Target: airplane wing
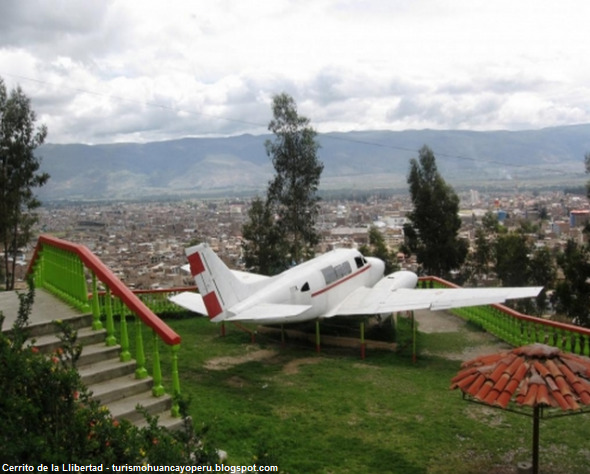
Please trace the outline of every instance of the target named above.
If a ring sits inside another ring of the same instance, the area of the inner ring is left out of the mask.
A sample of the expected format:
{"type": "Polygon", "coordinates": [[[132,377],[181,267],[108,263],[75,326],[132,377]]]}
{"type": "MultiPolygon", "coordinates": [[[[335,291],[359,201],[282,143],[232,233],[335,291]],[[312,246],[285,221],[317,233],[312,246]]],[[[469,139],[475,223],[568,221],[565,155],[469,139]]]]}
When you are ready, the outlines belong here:
{"type": "Polygon", "coordinates": [[[502,303],[510,299],[533,297],[537,296],[543,287],[456,288],[430,289],[415,289],[401,288],[390,290],[385,283],[385,278],[372,288],[362,287],[354,291],[335,308],[324,317],[331,317],[339,315],[356,315],[381,314],[423,309],[436,310],[442,310],[459,307],[484,305],[502,303]]]}
{"type": "Polygon", "coordinates": [[[169,297],[168,299],[174,303],[188,310],[204,315],[208,315],[208,313],[201,295],[197,293],[191,292],[183,292],[169,297]]]}
{"type": "Polygon", "coordinates": [[[311,305],[279,304],[265,303],[261,303],[230,317],[226,318],[225,321],[233,322],[234,321],[248,321],[253,323],[268,324],[272,324],[272,321],[280,320],[285,323],[290,323],[289,318],[294,318],[298,316],[311,308],[311,305]]]}

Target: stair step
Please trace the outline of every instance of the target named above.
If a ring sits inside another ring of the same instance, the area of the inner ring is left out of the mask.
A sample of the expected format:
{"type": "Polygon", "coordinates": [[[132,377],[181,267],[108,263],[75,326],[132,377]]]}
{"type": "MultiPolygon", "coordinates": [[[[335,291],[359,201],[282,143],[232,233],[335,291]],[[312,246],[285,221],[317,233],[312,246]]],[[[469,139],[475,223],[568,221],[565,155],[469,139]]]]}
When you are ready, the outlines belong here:
{"type": "MultiPolygon", "coordinates": [[[[183,428],[183,418],[171,416],[171,409],[173,400],[171,396],[166,394],[155,398],[152,393],[153,380],[150,376],[143,379],[135,379],[136,361],[121,362],[119,357],[121,349],[119,345],[105,346],[106,329],[92,330],[93,318],[91,314],[64,316],[61,321],[66,322],[78,333],[76,343],[82,345],[82,352],[76,366],[82,382],[88,389],[91,394],[91,398],[109,409],[113,417],[128,420],[138,426],[145,426],[147,423],[142,413],[136,410],[137,405],[142,405],[150,415],[158,418],[158,425],[174,430],[183,428]]],[[[43,311],[43,317],[37,320],[43,322],[31,323],[28,327],[28,344],[38,348],[40,352],[50,355],[64,344],[58,337],[61,333],[60,325],[55,322],[60,320],[59,317],[52,321],[48,320],[54,314],[51,310],[43,311]]]]}
{"type": "Polygon", "coordinates": [[[129,374],[92,385],[87,388],[92,392],[91,398],[97,400],[102,404],[107,404],[123,398],[128,397],[147,391],[151,391],[153,384],[153,379],[149,377],[142,379],[137,379],[134,374],[129,374]]]}
{"type": "Polygon", "coordinates": [[[136,366],[135,360],[126,362],[122,362],[117,358],[113,358],[84,366],[79,368],[78,371],[84,384],[88,386],[128,374],[134,373],[136,366]]]}
{"type": "MultiPolygon", "coordinates": [[[[184,429],[184,419],[181,417],[172,417],[170,410],[168,410],[158,415],[158,425],[166,428],[170,430],[178,431],[184,429]]],[[[145,428],[148,424],[144,417],[133,424],[139,428],[145,428]]]]}
{"type": "Polygon", "coordinates": [[[172,397],[166,394],[159,397],[154,397],[150,391],[145,392],[128,397],[106,404],[114,418],[119,418],[126,419],[134,423],[144,419],[143,414],[136,409],[137,405],[141,405],[150,415],[157,415],[160,413],[171,409],[172,405],[172,397]]]}
{"type": "Polygon", "coordinates": [[[72,328],[78,330],[85,327],[90,327],[92,324],[93,318],[91,314],[87,314],[85,315],[81,315],[64,319],[56,318],[55,320],[36,323],[31,323],[28,327],[28,331],[29,338],[37,338],[45,335],[59,333],[59,327],[55,322],[59,320],[70,324],[72,328]]]}
{"type": "Polygon", "coordinates": [[[110,346],[106,346],[103,341],[96,344],[84,345],[82,351],[82,352],[77,364],[78,369],[82,369],[83,367],[97,363],[104,360],[115,359],[119,360],[119,356],[121,349],[119,345],[110,346]]]}
{"type": "MultiPolygon", "coordinates": [[[[30,339],[31,343],[40,350],[40,352],[48,354],[53,352],[58,348],[62,346],[62,343],[58,337],[57,332],[43,335],[36,337],[30,339]]],[[[81,344],[84,346],[101,342],[104,342],[106,335],[106,330],[94,330],[90,327],[85,327],[77,330],[77,343],[81,344]]]]}

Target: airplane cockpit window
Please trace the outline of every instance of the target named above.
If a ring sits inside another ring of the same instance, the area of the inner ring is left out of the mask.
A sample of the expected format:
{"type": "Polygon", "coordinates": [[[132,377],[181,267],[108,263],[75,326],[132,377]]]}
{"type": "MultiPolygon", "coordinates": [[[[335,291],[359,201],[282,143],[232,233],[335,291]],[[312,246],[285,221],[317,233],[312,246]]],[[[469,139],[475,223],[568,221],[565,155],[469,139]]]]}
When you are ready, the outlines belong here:
{"type": "Polygon", "coordinates": [[[362,256],[358,256],[354,258],[357,266],[357,268],[361,268],[366,264],[366,260],[362,256]]]}
{"type": "Polygon", "coordinates": [[[307,282],[302,286],[300,291],[302,292],[306,292],[310,290],[310,286],[308,282],[307,282]]]}

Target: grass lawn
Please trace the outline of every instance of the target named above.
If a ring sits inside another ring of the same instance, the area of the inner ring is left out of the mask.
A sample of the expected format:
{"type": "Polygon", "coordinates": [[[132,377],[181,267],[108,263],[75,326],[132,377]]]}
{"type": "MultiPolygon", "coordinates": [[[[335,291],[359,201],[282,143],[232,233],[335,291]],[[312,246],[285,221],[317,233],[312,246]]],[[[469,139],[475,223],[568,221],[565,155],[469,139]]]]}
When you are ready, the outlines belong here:
{"type": "MultiPolygon", "coordinates": [[[[531,460],[532,418],[464,401],[459,391],[449,391],[450,380],[459,371],[460,361],[445,358],[446,353],[461,351],[471,341],[466,333],[419,334],[419,355],[415,365],[407,352],[369,351],[366,360],[360,360],[358,350],[324,347],[319,356],[311,345],[290,342],[283,348],[276,342],[260,337],[252,344],[248,334],[229,326],[226,337],[219,336],[219,328],[202,317],[167,321],[183,338],[179,358],[182,393],[191,397],[190,411],[196,425],[204,424],[209,427],[207,440],[228,453],[228,465],[252,465],[263,454],[283,472],[296,473],[507,473],[516,472],[516,463],[531,460]]],[[[541,421],[540,472],[560,473],[590,472],[590,414],[541,421]]],[[[477,331],[468,327],[464,331],[477,331]]]]}

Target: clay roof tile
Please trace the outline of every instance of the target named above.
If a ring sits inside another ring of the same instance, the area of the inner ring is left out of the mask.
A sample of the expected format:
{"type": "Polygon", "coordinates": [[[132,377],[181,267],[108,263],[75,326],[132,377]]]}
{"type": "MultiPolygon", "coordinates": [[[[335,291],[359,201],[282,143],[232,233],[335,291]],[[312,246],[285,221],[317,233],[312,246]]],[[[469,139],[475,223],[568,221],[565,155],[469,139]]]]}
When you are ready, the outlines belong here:
{"type": "Polygon", "coordinates": [[[536,402],[537,391],[539,386],[540,385],[534,384],[530,384],[528,388],[528,390],[524,396],[522,403],[523,405],[534,406],[535,406],[536,402]]]}
{"type": "Polygon", "coordinates": [[[468,387],[467,392],[469,395],[474,396],[477,394],[485,382],[486,381],[486,377],[484,375],[480,374],[479,375],[476,380],[472,383],[470,387],[468,387]]]}
{"type": "Polygon", "coordinates": [[[500,394],[500,393],[497,389],[492,388],[488,393],[484,399],[482,401],[490,405],[493,405],[500,394]]]}
{"type": "Polygon", "coordinates": [[[557,404],[564,410],[568,410],[571,408],[569,403],[568,402],[559,391],[553,391],[552,394],[557,404]]]}
{"type": "Polygon", "coordinates": [[[503,391],[498,397],[494,403],[494,404],[499,406],[502,408],[506,408],[509,403],[511,399],[512,394],[506,391],[503,391]]]}
{"type": "Polygon", "coordinates": [[[554,404],[550,398],[548,390],[546,384],[541,384],[543,385],[539,385],[537,392],[536,400],[536,404],[538,405],[553,406],[554,404]]]}
{"type": "Polygon", "coordinates": [[[462,364],[463,369],[452,380],[451,388],[460,388],[465,393],[485,403],[506,408],[511,400],[523,405],[536,406],[540,405],[560,408],[564,410],[580,410],[580,403],[590,405],[590,358],[563,353],[557,348],[539,344],[533,344],[505,352],[479,357],[462,364]]]}
{"type": "Polygon", "coordinates": [[[494,389],[498,390],[499,392],[503,391],[510,380],[510,374],[506,373],[503,373],[497,381],[495,385],[494,384],[494,389]]]}

